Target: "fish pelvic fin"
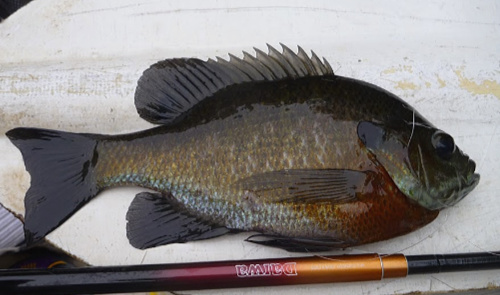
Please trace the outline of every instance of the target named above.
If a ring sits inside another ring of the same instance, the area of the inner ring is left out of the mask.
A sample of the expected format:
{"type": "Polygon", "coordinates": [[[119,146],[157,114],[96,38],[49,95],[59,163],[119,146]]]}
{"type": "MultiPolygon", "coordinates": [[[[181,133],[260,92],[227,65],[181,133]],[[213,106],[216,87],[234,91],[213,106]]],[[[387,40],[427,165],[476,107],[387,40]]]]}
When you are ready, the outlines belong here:
{"type": "Polygon", "coordinates": [[[204,220],[188,212],[169,195],[165,195],[158,193],[143,192],[136,195],[127,213],[127,236],[131,245],[139,249],[145,249],[161,245],[173,243],[182,243],[190,241],[207,239],[223,235],[231,231],[225,227],[204,220]]]}
{"type": "Polygon", "coordinates": [[[143,119],[155,124],[170,124],[182,114],[201,101],[232,85],[250,82],[263,82],[314,76],[333,75],[333,70],[326,60],[321,61],[313,51],[311,57],[299,46],[297,54],[281,43],[282,49],[281,53],[268,44],[268,54],[255,48],[256,56],[243,51],[243,58],[239,58],[229,53],[229,61],[218,57],[214,60],[203,61],[195,58],[183,58],[167,59],[156,63],[146,70],[140,78],[135,93],[135,104],[138,112],[143,119]]]}
{"type": "Polygon", "coordinates": [[[27,169],[31,177],[31,185],[25,196],[25,223],[24,227],[27,245],[33,244],[41,239],[66,220],[75,212],[99,192],[93,172],[97,159],[96,147],[97,143],[96,135],[86,134],[79,134],[52,130],[29,128],[17,128],[9,131],[5,134],[21,152],[27,169]]]}

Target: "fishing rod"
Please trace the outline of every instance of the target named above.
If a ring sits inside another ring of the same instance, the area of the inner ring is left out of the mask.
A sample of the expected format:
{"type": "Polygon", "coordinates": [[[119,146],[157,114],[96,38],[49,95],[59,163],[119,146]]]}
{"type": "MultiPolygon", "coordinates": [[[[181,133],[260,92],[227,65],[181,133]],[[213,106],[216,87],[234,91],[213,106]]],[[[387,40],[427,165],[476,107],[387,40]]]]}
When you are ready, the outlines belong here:
{"type": "Polygon", "coordinates": [[[500,252],[483,252],[477,253],[414,255],[393,254],[389,255],[369,254],[330,256],[316,256],[308,257],[191,263],[98,267],[38,269],[10,269],[0,270],[0,294],[93,294],[190,290],[307,284],[377,280],[388,278],[399,278],[417,274],[494,269],[500,269],[500,252]]]}

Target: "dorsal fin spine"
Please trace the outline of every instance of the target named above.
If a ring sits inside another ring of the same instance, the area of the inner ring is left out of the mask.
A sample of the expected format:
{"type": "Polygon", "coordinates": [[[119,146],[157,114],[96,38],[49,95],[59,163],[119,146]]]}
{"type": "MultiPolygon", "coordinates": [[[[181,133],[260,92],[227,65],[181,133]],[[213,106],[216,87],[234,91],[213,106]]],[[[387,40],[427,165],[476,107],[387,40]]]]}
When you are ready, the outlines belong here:
{"type": "Polygon", "coordinates": [[[319,75],[326,74],[327,70],[326,67],[324,67],[321,61],[317,55],[316,55],[314,51],[311,51],[312,56],[311,58],[311,62],[312,60],[313,64],[317,70],[319,75]]]}
{"type": "Polygon", "coordinates": [[[256,71],[254,67],[241,59],[231,54],[229,54],[230,59],[229,62],[236,66],[239,70],[246,74],[252,80],[257,81],[262,80],[265,78],[257,71],[256,71]]]}
{"type": "Polygon", "coordinates": [[[299,45],[298,47],[298,51],[297,55],[300,60],[301,60],[305,67],[307,72],[311,73],[314,75],[318,75],[318,73],[315,68],[307,54],[299,45]]]}
{"type": "Polygon", "coordinates": [[[333,74],[333,71],[331,66],[325,58],[323,56],[323,63],[325,67],[326,72],[324,73],[327,74],[333,74]]]}
{"type": "Polygon", "coordinates": [[[293,67],[283,54],[278,51],[273,47],[268,44],[267,44],[269,51],[269,55],[270,57],[275,59],[281,67],[283,67],[286,73],[293,78],[297,78],[299,74],[295,71],[293,67]]]}
{"type": "Polygon", "coordinates": [[[271,71],[274,75],[275,79],[282,79],[286,77],[286,73],[282,67],[280,67],[279,63],[267,54],[260,50],[256,48],[253,49],[255,50],[257,55],[257,59],[261,61],[264,65],[268,66],[271,71]],[[266,60],[267,61],[267,65],[265,64],[266,60]]]}
{"type": "Polygon", "coordinates": [[[244,56],[243,60],[245,60],[248,64],[252,66],[267,80],[272,80],[274,76],[273,75],[272,71],[267,67],[259,60],[248,53],[247,52],[243,52],[244,56]]]}
{"type": "Polygon", "coordinates": [[[280,44],[283,49],[283,54],[286,58],[291,64],[295,71],[298,75],[300,77],[306,76],[307,75],[307,71],[305,70],[304,65],[301,61],[299,57],[289,48],[283,44],[281,42],[280,44]]]}

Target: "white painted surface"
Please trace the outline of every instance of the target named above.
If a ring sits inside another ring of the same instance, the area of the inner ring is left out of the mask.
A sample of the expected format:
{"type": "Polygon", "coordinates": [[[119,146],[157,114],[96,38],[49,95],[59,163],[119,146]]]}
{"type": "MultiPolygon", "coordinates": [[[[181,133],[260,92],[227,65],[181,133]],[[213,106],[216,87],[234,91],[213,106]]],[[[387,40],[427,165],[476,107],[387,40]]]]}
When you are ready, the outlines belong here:
{"type": "MultiPolygon", "coordinates": [[[[22,200],[29,183],[20,154],[3,135],[7,130],[19,126],[33,126],[81,132],[120,133],[151,127],[139,118],[134,109],[133,94],[137,80],[144,69],[158,60],[170,57],[193,57],[206,58],[252,50],[253,45],[264,50],[266,42],[276,46],[281,42],[293,48],[297,44],[328,59],[337,74],[369,81],[399,95],[437,126],[453,135],[458,145],[475,160],[482,178],[478,187],[458,205],[443,211],[435,222],[420,230],[400,238],[334,253],[378,252],[382,253],[403,252],[407,254],[442,253],[500,250],[499,188],[500,160],[500,31],[499,2],[495,1],[272,1],[102,1],[47,0],[33,2],[0,24],[0,164],[0,202],[18,213],[24,212],[22,200]]],[[[243,242],[248,233],[204,241],[160,247],[145,251],[137,250],[128,245],[125,230],[125,214],[131,199],[141,190],[128,188],[108,191],[98,196],[48,237],[51,242],[94,265],[121,265],[125,264],[243,259],[288,256],[292,254],[243,242]]],[[[318,292],[329,294],[398,294],[410,292],[479,288],[500,286],[499,270],[468,273],[440,274],[377,282],[267,288],[270,294],[295,294],[318,292]]],[[[256,288],[247,290],[207,291],[199,294],[261,294],[263,289],[256,288]]]]}

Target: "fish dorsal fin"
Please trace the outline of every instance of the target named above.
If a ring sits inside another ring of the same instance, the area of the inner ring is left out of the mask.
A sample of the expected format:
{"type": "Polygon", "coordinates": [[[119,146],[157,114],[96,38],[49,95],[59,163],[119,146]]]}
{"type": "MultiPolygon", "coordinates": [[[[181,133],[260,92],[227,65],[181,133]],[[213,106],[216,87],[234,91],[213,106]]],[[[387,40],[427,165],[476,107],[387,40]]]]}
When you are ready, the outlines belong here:
{"type": "Polygon", "coordinates": [[[135,105],[140,116],[151,123],[160,124],[169,124],[180,115],[202,100],[229,86],[247,82],[276,81],[286,79],[295,79],[303,77],[333,75],[333,70],[326,60],[321,61],[313,51],[310,58],[302,48],[299,46],[296,54],[290,49],[281,43],[283,49],[282,53],[269,45],[267,54],[255,47],[256,56],[243,51],[243,58],[239,58],[229,53],[229,61],[218,57],[214,60],[203,61],[195,58],[179,58],[163,60],[154,64],[144,72],[138,82],[135,94],[135,105]]]}

